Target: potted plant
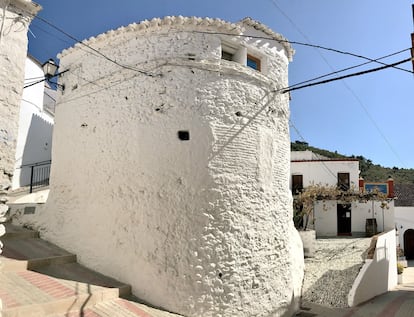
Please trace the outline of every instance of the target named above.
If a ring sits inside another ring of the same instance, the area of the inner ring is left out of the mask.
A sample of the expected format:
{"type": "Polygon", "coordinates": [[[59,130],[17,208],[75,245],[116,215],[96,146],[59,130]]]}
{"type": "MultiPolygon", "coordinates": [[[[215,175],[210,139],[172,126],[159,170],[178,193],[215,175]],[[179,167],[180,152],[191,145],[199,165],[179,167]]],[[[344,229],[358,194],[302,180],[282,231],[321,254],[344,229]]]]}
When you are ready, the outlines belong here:
{"type": "Polygon", "coordinates": [[[398,284],[403,284],[403,274],[404,268],[403,264],[399,263],[397,263],[397,272],[398,280],[398,284]]]}

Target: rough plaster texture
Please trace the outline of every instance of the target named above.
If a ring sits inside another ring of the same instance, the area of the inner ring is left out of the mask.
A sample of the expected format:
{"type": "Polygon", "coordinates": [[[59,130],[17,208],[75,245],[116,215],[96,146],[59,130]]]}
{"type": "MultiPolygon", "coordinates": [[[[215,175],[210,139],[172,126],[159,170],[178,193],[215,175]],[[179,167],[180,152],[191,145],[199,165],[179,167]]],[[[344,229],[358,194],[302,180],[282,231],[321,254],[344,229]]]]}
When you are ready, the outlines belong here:
{"type": "Polygon", "coordinates": [[[271,91],[287,86],[287,65],[292,53],[290,48],[273,41],[262,41],[193,32],[208,31],[238,34],[249,32],[280,37],[254,21],[246,20],[238,25],[210,19],[171,17],[133,25],[92,38],[86,43],[115,59],[119,65],[75,47],[61,54],[61,70],[70,69],[61,79],[66,88],[56,107],[55,125],[52,154],[51,191],[45,207],[20,220],[36,225],[45,237],[77,254],[81,263],[131,284],[135,295],[156,306],[188,316],[291,316],[298,306],[303,274],[303,252],[300,238],[293,225],[289,184],[290,146],[288,124],[288,96],[271,91]],[[224,40],[247,48],[247,52],[259,54],[265,68],[261,73],[235,62],[221,60],[221,45],[224,40]],[[190,139],[184,142],[178,138],[178,131],[189,131],[190,139]]]}
{"type": "MultiPolygon", "coordinates": [[[[35,15],[41,7],[29,1],[17,0],[6,1],[0,0],[1,13],[0,14],[0,236],[4,235],[5,229],[1,222],[5,221],[8,208],[6,204],[8,199],[7,195],[10,188],[13,174],[18,125],[19,113],[19,108],[21,100],[24,78],[24,68],[27,51],[27,30],[33,15],[35,15]]],[[[2,244],[0,241],[0,254],[2,249],[2,244]]]]}

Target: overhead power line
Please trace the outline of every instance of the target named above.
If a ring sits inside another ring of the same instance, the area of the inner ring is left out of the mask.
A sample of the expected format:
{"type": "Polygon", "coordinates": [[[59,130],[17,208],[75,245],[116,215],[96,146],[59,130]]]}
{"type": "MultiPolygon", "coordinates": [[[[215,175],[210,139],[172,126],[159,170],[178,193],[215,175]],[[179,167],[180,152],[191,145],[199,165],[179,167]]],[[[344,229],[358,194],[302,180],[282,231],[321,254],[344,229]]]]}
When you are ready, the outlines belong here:
{"type": "MultiPolygon", "coordinates": [[[[35,18],[41,21],[51,27],[60,32],[72,40],[81,45],[86,47],[107,60],[117,65],[126,69],[132,70],[152,77],[161,76],[158,74],[154,74],[144,71],[135,68],[131,66],[122,64],[104,54],[98,50],[80,40],[52,23],[41,17],[37,15],[34,15],[34,19],[35,18]]],[[[389,65],[379,61],[381,59],[373,59],[362,55],[340,50],[319,45],[312,44],[295,41],[283,40],[278,40],[273,38],[267,37],[256,36],[248,35],[239,35],[237,36],[245,37],[261,39],[272,40],[282,43],[285,42],[287,43],[305,46],[326,50],[338,53],[352,56],[360,58],[367,60],[371,62],[375,62],[384,65],[389,65]]],[[[234,34],[218,32],[191,31],[194,33],[215,34],[220,35],[235,36],[234,34]]],[[[414,74],[414,72],[409,70],[393,66],[394,68],[414,74]]]]}
{"type": "Polygon", "coordinates": [[[395,63],[363,71],[346,75],[329,79],[304,85],[298,86],[301,83],[297,84],[296,83],[296,87],[289,87],[285,89],[282,89],[282,93],[285,93],[305,88],[323,84],[335,81],[341,80],[346,78],[358,76],[378,71],[389,68],[408,62],[412,60],[412,57],[396,62],[395,63]]]}
{"type": "MultiPolygon", "coordinates": [[[[310,82],[333,75],[349,70],[363,66],[372,63],[372,61],[369,61],[362,63],[352,66],[344,68],[340,70],[325,74],[296,84],[290,85],[291,88],[295,86],[301,85],[305,83],[310,82]]],[[[410,48],[406,48],[408,49],[401,50],[397,52],[386,55],[378,58],[373,61],[376,61],[397,55],[406,51],[408,51],[412,49],[410,48]]]]}
{"type": "MultiPolygon", "coordinates": [[[[376,129],[391,151],[400,162],[403,163],[401,158],[395,150],[388,139],[382,131],[382,130],[376,122],[369,112],[367,108],[362,101],[350,86],[343,80],[342,83],[355,99],[373,125],[376,129]]],[[[308,38],[300,29],[294,22],[277,4],[276,0],[270,0],[279,11],[285,16],[296,30],[309,42],[311,41],[308,38]]],[[[317,52],[326,64],[333,70],[333,68],[324,56],[320,50],[316,49],[317,52]]],[[[412,53],[414,48],[411,48],[412,53]]],[[[414,58],[413,61],[413,66],[414,64],[414,58]]],[[[411,55],[413,58],[413,53],[411,55]]],[[[414,15],[414,9],[413,12],[414,15]]],[[[414,66],[413,69],[414,71],[414,66]]]]}
{"type": "Polygon", "coordinates": [[[120,63],[104,54],[98,50],[78,39],[64,30],[43,18],[37,15],[33,15],[27,11],[25,12],[29,14],[33,17],[41,21],[59,32],[60,32],[77,43],[91,50],[107,60],[116,65],[125,69],[128,69],[139,73],[150,77],[154,77],[161,76],[160,74],[155,74],[140,70],[128,65],[125,65],[120,63]]]}
{"type": "MultiPolygon", "coordinates": [[[[379,61],[379,59],[373,59],[362,55],[349,52],[340,50],[319,45],[312,44],[295,41],[285,40],[281,40],[269,37],[262,36],[244,35],[246,34],[241,35],[237,35],[229,33],[221,32],[197,31],[191,31],[194,33],[220,35],[244,37],[248,38],[259,39],[270,40],[275,41],[281,43],[286,43],[293,44],[310,47],[335,52],[341,54],[348,55],[359,58],[364,59],[368,61],[373,62],[384,65],[390,65],[379,61]]],[[[391,66],[396,69],[414,74],[414,72],[403,68],[391,66]]]]}

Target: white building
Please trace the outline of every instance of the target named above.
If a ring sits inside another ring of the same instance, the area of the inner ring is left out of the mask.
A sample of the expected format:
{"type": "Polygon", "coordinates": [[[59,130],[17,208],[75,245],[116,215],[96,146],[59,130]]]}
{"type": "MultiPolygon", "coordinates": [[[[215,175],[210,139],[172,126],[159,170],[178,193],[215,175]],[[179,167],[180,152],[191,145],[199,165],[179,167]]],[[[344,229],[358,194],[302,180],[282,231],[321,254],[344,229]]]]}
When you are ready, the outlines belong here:
{"type": "Polygon", "coordinates": [[[25,82],[20,109],[14,171],[12,189],[16,189],[24,186],[28,186],[32,181],[36,184],[48,181],[50,169],[52,140],[53,124],[53,114],[56,91],[49,88],[45,82],[40,80],[44,79],[44,74],[40,63],[29,55],[26,59],[25,70],[25,82]]]}
{"type": "Polygon", "coordinates": [[[209,18],[166,17],[127,26],[84,41],[84,45],[93,47],[95,51],[90,51],[79,44],[61,53],[60,71],[70,69],[60,78],[66,89],[57,101],[52,156],[51,191],[46,205],[22,219],[39,228],[45,237],[78,255],[80,262],[96,270],[131,284],[134,294],[149,303],[186,316],[290,316],[298,307],[303,275],[303,255],[301,241],[292,221],[292,206],[289,188],[289,96],[280,92],[288,83],[288,64],[294,52],[283,37],[256,21],[245,19],[236,24],[209,18]],[[108,58],[97,55],[97,50],[108,58]]]}
{"type": "Polygon", "coordinates": [[[396,198],[395,203],[395,218],[396,228],[399,234],[399,246],[404,250],[404,254],[407,259],[414,259],[414,185],[410,184],[395,184],[395,194],[396,198]]]}
{"type": "MultiPolygon", "coordinates": [[[[314,213],[312,221],[317,236],[358,235],[362,235],[366,233],[367,227],[367,219],[376,219],[375,222],[368,220],[368,226],[376,224],[377,229],[374,231],[385,231],[390,229],[394,229],[394,203],[391,199],[386,208],[381,208],[381,202],[372,200],[365,202],[356,201],[351,203],[345,203],[342,201],[331,200],[329,201],[316,201],[314,207],[314,213]]],[[[336,185],[345,190],[350,189],[367,191],[375,187],[392,196],[393,181],[389,180],[385,183],[367,183],[359,178],[359,163],[357,159],[332,159],[320,156],[310,151],[295,151],[291,153],[291,188],[293,194],[312,184],[318,184],[332,186],[336,185]]]]}

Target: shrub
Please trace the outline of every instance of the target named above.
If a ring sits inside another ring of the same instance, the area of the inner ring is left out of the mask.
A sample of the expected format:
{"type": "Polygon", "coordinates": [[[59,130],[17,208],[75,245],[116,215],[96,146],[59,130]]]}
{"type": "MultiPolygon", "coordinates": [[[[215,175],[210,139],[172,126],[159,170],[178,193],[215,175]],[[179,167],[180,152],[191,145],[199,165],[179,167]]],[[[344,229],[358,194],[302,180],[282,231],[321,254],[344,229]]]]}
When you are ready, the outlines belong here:
{"type": "Polygon", "coordinates": [[[397,263],[397,274],[402,274],[404,269],[404,268],[403,264],[399,263],[397,263]]]}

